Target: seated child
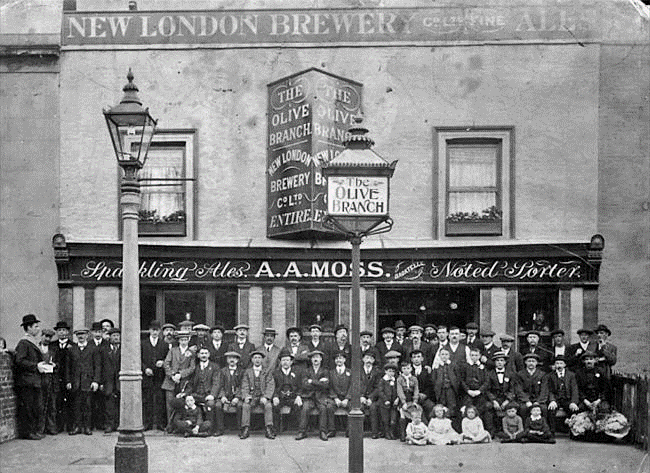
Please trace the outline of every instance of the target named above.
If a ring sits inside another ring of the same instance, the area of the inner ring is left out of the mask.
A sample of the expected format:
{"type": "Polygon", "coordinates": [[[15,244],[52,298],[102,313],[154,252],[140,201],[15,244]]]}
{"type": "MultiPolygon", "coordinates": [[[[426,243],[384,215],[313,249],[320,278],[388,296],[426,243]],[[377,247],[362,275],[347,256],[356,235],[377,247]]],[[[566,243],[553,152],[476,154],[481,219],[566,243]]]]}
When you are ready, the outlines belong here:
{"type": "Polygon", "coordinates": [[[188,394],[185,398],[185,405],[181,408],[177,410],[174,420],[174,431],[177,433],[182,433],[185,437],[194,436],[207,437],[212,426],[210,421],[203,421],[203,417],[201,409],[196,405],[194,397],[188,394]]]}
{"type": "Polygon", "coordinates": [[[433,411],[434,415],[431,419],[428,426],[429,436],[428,440],[430,444],[437,445],[443,445],[456,444],[460,442],[460,436],[452,427],[451,420],[445,416],[449,410],[441,404],[434,405],[433,411]]]}
{"type": "Polygon", "coordinates": [[[402,442],[406,440],[406,429],[409,415],[408,408],[419,399],[419,380],[412,374],[413,368],[410,362],[406,361],[402,361],[400,365],[401,372],[397,379],[397,395],[399,399],[399,430],[399,438],[402,442]]]}
{"type": "Polygon", "coordinates": [[[428,441],[428,429],[426,424],[422,422],[422,410],[419,405],[413,404],[409,407],[408,411],[411,421],[406,428],[406,442],[410,445],[427,445],[428,441]]]}
{"type": "Polygon", "coordinates": [[[520,442],[524,434],[524,430],[522,418],[517,413],[519,407],[517,403],[513,402],[506,407],[505,415],[502,419],[502,424],[503,430],[497,434],[502,443],[520,442]]]}
{"type": "Polygon", "coordinates": [[[481,419],[478,415],[477,408],[472,405],[468,405],[465,410],[465,416],[462,421],[462,439],[463,443],[480,443],[484,442],[486,443],[491,441],[490,433],[485,430],[481,419]]]}
{"type": "Polygon", "coordinates": [[[524,432],[523,441],[529,442],[546,443],[555,443],[555,439],[546,420],[542,415],[540,404],[533,404],[530,409],[529,416],[526,418],[524,432]]]}
{"type": "Polygon", "coordinates": [[[396,366],[388,362],[384,367],[385,375],[380,379],[378,389],[378,401],[382,424],[384,431],[385,438],[389,440],[394,440],[393,431],[396,423],[398,406],[400,401],[397,394],[397,389],[395,376],[396,372],[396,366]]]}

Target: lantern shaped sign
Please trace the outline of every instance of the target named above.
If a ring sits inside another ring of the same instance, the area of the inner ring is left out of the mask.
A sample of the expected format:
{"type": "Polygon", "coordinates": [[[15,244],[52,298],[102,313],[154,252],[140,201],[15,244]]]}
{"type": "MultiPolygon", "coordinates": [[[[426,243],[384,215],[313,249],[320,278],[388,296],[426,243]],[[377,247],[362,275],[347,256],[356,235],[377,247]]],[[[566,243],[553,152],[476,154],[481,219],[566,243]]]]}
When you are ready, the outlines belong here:
{"type": "Polygon", "coordinates": [[[375,142],[367,136],[368,130],[357,125],[349,130],[350,136],[345,143],[346,149],[333,159],[322,165],[322,173],[326,177],[327,191],[327,220],[345,232],[365,235],[383,223],[389,221],[389,209],[390,179],[394,172],[397,161],[390,163],[371,149],[375,142]]]}

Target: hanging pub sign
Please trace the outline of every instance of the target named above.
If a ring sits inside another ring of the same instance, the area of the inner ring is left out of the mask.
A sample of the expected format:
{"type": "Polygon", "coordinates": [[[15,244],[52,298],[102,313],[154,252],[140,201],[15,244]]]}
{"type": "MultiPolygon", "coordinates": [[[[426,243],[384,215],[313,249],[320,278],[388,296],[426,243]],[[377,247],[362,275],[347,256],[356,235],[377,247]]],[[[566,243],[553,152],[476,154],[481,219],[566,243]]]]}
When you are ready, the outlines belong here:
{"type": "Polygon", "coordinates": [[[321,164],[330,160],[341,152],[350,127],[355,123],[353,118],[360,113],[362,96],[362,84],[314,68],[307,70],[268,84],[267,198],[267,236],[276,238],[309,239],[319,236],[333,236],[332,231],[323,227],[322,219],[327,210],[326,195],[326,182],[321,173],[321,164]]]}
{"type": "Polygon", "coordinates": [[[367,177],[345,176],[330,176],[328,191],[328,213],[333,216],[377,216],[388,215],[388,177],[367,177]]]}

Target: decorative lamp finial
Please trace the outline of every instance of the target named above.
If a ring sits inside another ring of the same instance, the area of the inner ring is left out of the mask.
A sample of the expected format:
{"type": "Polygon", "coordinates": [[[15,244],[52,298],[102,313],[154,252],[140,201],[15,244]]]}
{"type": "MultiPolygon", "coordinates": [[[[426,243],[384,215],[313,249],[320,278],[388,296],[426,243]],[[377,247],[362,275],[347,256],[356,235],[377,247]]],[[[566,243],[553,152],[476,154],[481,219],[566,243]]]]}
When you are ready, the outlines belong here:
{"type": "Polygon", "coordinates": [[[120,103],[136,103],[142,106],[142,103],[137,93],[139,90],[135,83],[133,82],[134,78],[134,75],[131,68],[129,68],[127,75],[128,82],[123,88],[124,95],[120,103]]]}

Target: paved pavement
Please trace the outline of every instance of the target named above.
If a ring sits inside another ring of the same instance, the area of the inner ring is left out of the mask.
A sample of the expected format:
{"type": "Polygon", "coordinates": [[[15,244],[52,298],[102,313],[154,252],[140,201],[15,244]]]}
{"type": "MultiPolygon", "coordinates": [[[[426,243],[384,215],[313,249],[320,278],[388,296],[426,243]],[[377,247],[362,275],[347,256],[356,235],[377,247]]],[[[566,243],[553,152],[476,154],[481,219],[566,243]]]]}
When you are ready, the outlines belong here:
{"type": "MultiPolygon", "coordinates": [[[[408,446],[396,441],[366,439],[364,443],[365,457],[365,473],[427,473],[431,471],[473,473],[497,472],[502,473],[650,473],[650,461],[642,450],[627,445],[611,444],[595,444],[572,441],[567,438],[559,438],[555,445],[528,444],[524,445],[494,443],[490,444],[449,446],[408,446]]],[[[348,440],[342,436],[324,442],[313,436],[297,443],[291,434],[283,434],[275,440],[266,440],[260,432],[255,432],[248,440],[240,440],[234,432],[218,438],[182,438],[158,433],[146,436],[149,453],[149,469],[151,473],[219,472],[238,473],[321,473],[347,472],[348,440]]],[[[77,473],[113,473],[113,451],[117,438],[116,434],[106,435],[96,432],[93,436],[76,436],[60,435],[46,438],[40,441],[15,440],[0,445],[0,473],[39,473],[49,471],[77,473]]]]}

